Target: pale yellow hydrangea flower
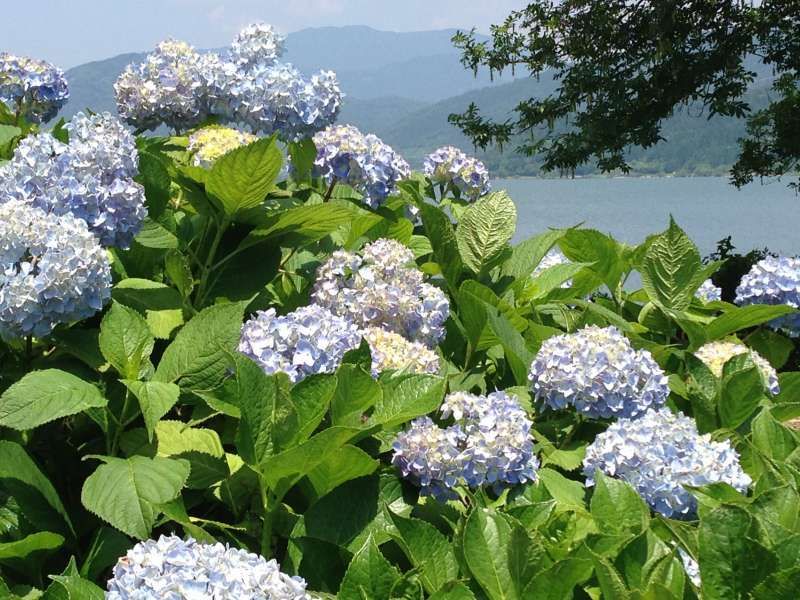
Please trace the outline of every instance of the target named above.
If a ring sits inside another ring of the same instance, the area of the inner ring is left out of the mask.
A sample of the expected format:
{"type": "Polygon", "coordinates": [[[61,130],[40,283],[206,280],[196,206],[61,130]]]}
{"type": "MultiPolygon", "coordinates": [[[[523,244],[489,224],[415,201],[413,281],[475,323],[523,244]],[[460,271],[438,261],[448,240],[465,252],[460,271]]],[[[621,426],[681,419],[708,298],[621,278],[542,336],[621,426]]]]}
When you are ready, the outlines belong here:
{"type": "Polygon", "coordinates": [[[420,343],[410,341],[398,334],[375,327],[371,327],[363,331],[364,338],[370,346],[372,357],[372,370],[374,377],[386,370],[404,370],[415,374],[435,373],[439,372],[439,358],[437,354],[420,343]]]}
{"type": "Polygon", "coordinates": [[[199,130],[190,136],[188,149],[193,156],[193,164],[200,167],[209,168],[222,156],[233,150],[256,141],[257,137],[251,134],[234,129],[220,126],[210,126],[199,130]]]}
{"type": "Polygon", "coordinates": [[[735,356],[747,353],[761,373],[771,393],[776,395],[779,391],[779,387],[776,370],[760,354],[744,345],[739,343],[728,341],[714,341],[705,344],[693,353],[703,362],[716,377],[722,377],[724,365],[735,356]]]}

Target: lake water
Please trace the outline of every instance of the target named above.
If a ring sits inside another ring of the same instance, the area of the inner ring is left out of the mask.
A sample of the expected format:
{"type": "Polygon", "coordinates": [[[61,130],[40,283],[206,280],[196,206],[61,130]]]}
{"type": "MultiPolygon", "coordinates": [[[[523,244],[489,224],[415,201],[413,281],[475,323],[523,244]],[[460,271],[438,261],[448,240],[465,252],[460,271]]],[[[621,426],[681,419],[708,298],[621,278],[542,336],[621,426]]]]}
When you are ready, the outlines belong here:
{"type": "Polygon", "coordinates": [[[647,235],[663,231],[667,226],[670,213],[695,242],[704,256],[714,250],[718,240],[730,235],[738,251],[745,251],[766,246],[772,251],[793,255],[800,254],[800,196],[783,183],[752,184],[738,191],[724,178],[675,178],[500,179],[493,181],[493,190],[506,189],[518,208],[517,242],[550,228],[566,227],[580,223],[610,234],[617,239],[632,244],[640,243],[647,235]]]}

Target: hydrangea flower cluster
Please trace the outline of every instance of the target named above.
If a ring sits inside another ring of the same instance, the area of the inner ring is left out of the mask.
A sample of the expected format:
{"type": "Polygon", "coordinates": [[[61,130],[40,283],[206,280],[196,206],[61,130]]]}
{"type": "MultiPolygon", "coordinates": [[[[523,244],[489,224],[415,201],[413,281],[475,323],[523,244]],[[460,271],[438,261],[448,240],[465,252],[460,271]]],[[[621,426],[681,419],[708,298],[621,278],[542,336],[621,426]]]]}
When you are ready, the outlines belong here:
{"type": "Polygon", "coordinates": [[[721,295],[722,291],[720,287],[716,286],[711,279],[706,279],[700,286],[695,293],[695,297],[701,300],[703,303],[707,303],[721,300],[721,295]]]}
{"type": "Polygon", "coordinates": [[[430,178],[433,183],[453,186],[463,198],[472,201],[485,194],[490,190],[489,174],[484,164],[476,158],[469,156],[459,149],[452,146],[443,146],[425,157],[423,163],[423,170],[426,176],[430,178]]]}
{"type": "Polygon", "coordinates": [[[188,150],[192,155],[193,165],[205,168],[209,168],[221,157],[231,151],[258,140],[256,136],[230,128],[213,125],[201,129],[193,133],[189,138],[188,150]]]}
{"type": "Polygon", "coordinates": [[[361,255],[344,251],[337,251],[319,267],[312,295],[315,302],[362,328],[377,327],[400,334],[407,339],[433,347],[445,336],[444,324],[449,315],[449,303],[446,295],[438,288],[425,282],[422,273],[415,267],[413,252],[395,240],[380,239],[365,246],[361,255]]]}
{"type": "Polygon", "coordinates": [[[69,99],[69,89],[63,71],[46,61],[15,55],[3,51],[0,55],[0,101],[8,106],[14,112],[19,111],[29,122],[40,123],[48,121],[53,118],[69,99]]]}
{"type": "Polygon", "coordinates": [[[296,310],[284,316],[277,316],[275,309],[260,311],[243,325],[238,350],[255,361],[269,374],[285,372],[292,382],[297,382],[312,374],[319,373],[330,373],[336,370],[347,351],[358,347],[361,341],[361,334],[353,324],[320,306],[310,305],[296,310]]]}
{"type": "Polygon", "coordinates": [[[370,346],[372,358],[372,375],[377,378],[381,372],[389,370],[404,370],[411,373],[422,374],[435,374],[440,370],[439,358],[436,352],[417,342],[411,342],[397,333],[386,331],[377,327],[369,327],[363,332],[363,336],[370,346]]]}
{"type": "Polygon", "coordinates": [[[334,73],[323,70],[308,79],[290,65],[276,62],[284,47],[284,39],[268,24],[252,24],[239,33],[226,53],[200,53],[187,43],[173,40],[163,42],[139,64],[129,65],[115,83],[118,110],[126,121],[137,128],[152,129],[163,123],[179,131],[193,128],[213,116],[222,122],[247,124],[255,133],[278,134],[285,140],[294,140],[310,135],[334,122],[340,108],[342,95],[334,73]]]}
{"type": "Polygon", "coordinates": [[[311,136],[322,128],[334,122],[339,113],[342,97],[335,74],[331,71],[321,71],[308,79],[290,64],[276,63],[267,65],[257,64],[247,72],[238,74],[229,89],[231,119],[249,126],[253,131],[269,135],[276,133],[286,140],[292,141],[311,136]]]}
{"type": "MultiPolygon", "coordinates": [[[[545,255],[536,267],[532,273],[532,277],[536,277],[546,270],[557,265],[568,264],[570,261],[561,251],[558,247],[552,247],[545,255]]],[[[560,288],[569,288],[572,284],[572,280],[567,280],[561,284],[560,288]]]]}
{"type": "MultiPolygon", "coordinates": [[[[758,304],[779,305],[784,304],[796,308],[800,308],[800,258],[780,257],[768,256],[754,265],[749,272],[745,274],[736,290],[736,303],[740,305],[758,304]]],[[[773,329],[780,330],[794,337],[800,336],[800,314],[790,314],[772,320],[769,324],[773,329]]]]}
{"type": "Polygon", "coordinates": [[[23,139],[16,150],[12,161],[0,168],[0,202],[16,199],[55,214],[71,214],[85,221],[103,246],[127,247],[140,229],[146,215],[144,187],[132,180],[138,173],[138,156],[134,138],[119,121],[107,113],[88,116],[79,112],[67,126],[70,138],[69,144],[64,144],[46,132],[23,139]]]}
{"type": "Polygon", "coordinates": [[[267,561],[262,556],[221,544],[202,544],[191,538],[185,541],[174,535],[162,536],[157,540],[150,539],[137,544],[115,565],[112,578],[108,582],[106,600],[137,600],[154,599],[173,600],[206,598],[217,600],[237,600],[262,598],[272,600],[312,600],[306,591],[306,582],[300,577],[291,577],[281,572],[275,559],[267,561]]]}
{"type": "Polygon", "coordinates": [[[68,214],[61,216],[47,213],[17,200],[12,200],[0,205],[0,334],[5,340],[27,336],[42,337],[49,335],[56,325],[81,320],[97,313],[110,297],[111,277],[108,255],[98,244],[96,239],[88,230],[84,222],[68,214]]]}
{"type": "Polygon", "coordinates": [[[700,435],[693,419],[672,412],[666,408],[649,410],[637,419],[623,418],[611,424],[605,432],[599,434],[587,449],[583,464],[588,486],[593,484],[596,470],[629,483],[655,511],[669,518],[691,518],[696,514],[697,501],[683,486],[700,486],[720,482],[729,484],[740,492],[746,492],[751,482],[750,477],[741,468],[738,455],[728,441],[720,442],[712,441],[709,434],[700,435]]]}
{"type": "Polygon", "coordinates": [[[328,185],[338,182],[346,184],[363,194],[365,204],[372,208],[377,208],[395,191],[397,183],[410,175],[410,166],[404,159],[378,137],[372,134],[365,135],[352,125],[336,125],[319,132],[312,138],[318,151],[315,163],[315,174],[324,178],[328,185]]]}
{"type": "Polygon", "coordinates": [[[274,29],[271,25],[263,23],[254,23],[243,28],[237,35],[231,45],[230,52],[231,59],[234,64],[248,68],[258,64],[272,64],[284,53],[286,38],[274,29]]]}
{"type": "Polygon", "coordinates": [[[774,395],[779,393],[780,389],[777,373],[770,363],[757,352],[740,343],[725,341],[714,341],[705,344],[694,352],[695,356],[703,362],[716,377],[722,377],[724,365],[735,356],[743,354],[748,354],[760,372],[769,391],[774,395]]]}
{"type": "Polygon", "coordinates": [[[615,327],[588,326],[574,333],[555,336],[544,341],[530,368],[529,376],[535,396],[551,409],[562,409],[571,404],[590,419],[634,417],[643,413],[649,408],[663,406],[669,393],[667,377],[647,350],[634,350],[629,341],[615,327]]]}
{"type": "Polygon", "coordinates": [[[393,463],[404,476],[419,485],[421,494],[430,495],[441,501],[457,498],[455,487],[463,485],[474,489],[488,484],[498,493],[504,488],[536,480],[539,463],[533,452],[533,443],[530,433],[532,423],[515,398],[503,392],[495,392],[484,397],[461,392],[447,395],[440,412],[444,418],[454,418],[455,424],[440,429],[428,416],[414,420],[408,430],[399,434],[393,444],[393,463]]]}

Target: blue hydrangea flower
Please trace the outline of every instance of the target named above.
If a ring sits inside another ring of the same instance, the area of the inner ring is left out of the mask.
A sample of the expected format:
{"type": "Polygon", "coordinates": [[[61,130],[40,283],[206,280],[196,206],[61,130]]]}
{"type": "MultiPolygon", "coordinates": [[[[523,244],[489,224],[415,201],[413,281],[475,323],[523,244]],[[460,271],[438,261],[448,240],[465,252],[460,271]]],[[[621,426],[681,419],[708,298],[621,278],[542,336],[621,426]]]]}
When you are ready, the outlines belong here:
{"type": "Polygon", "coordinates": [[[409,341],[400,335],[377,327],[369,327],[361,333],[370,346],[372,361],[371,367],[373,376],[377,378],[381,372],[390,370],[403,371],[419,374],[434,374],[439,372],[440,367],[438,354],[421,343],[409,341]]]}
{"type": "Polygon", "coordinates": [[[711,279],[706,279],[701,285],[695,293],[695,297],[699,298],[703,303],[707,303],[721,300],[721,288],[715,285],[711,279]]]}
{"type": "MultiPolygon", "coordinates": [[[[740,305],[758,304],[779,305],[783,304],[796,308],[800,307],[800,259],[787,257],[775,257],[769,256],[754,265],[751,269],[742,279],[736,290],[736,303],[740,305]]],[[[790,314],[773,320],[769,322],[771,328],[782,331],[793,337],[800,336],[800,314],[790,314]]]]}
{"type": "Polygon", "coordinates": [[[268,561],[259,555],[218,543],[214,544],[202,544],[190,538],[185,541],[174,535],[162,536],[157,540],[150,539],[135,545],[115,565],[112,578],[107,583],[106,600],[176,600],[187,599],[240,600],[257,598],[273,600],[312,600],[306,592],[306,583],[302,578],[283,574],[274,558],[268,561]]]}
{"type": "Polygon", "coordinates": [[[689,554],[679,547],[678,549],[678,553],[686,574],[692,584],[697,588],[701,588],[702,583],[701,581],[699,565],[689,554]]]}
{"type": "Polygon", "coordinates": [[[69,89],[63,71],[45,61],[14,55],[3,51],[0,55],[0,102],[4,103],[13,112],[22,114],[28,121],[36,123],[46,122],[53,118],[69,99],[69,89]]]}
{"type": "Polygon", "coordinates": [[[263,23],[254,23],[243,28],[237,35],[231,45],[229,53],[232,62],[238,66],[247,69],[257,65],[266,65],[274,63],[285,51],[285,37],[274,29],[271,25],[263,23]]]}
{"type": "Polygon", "coordinates": [[[423,165],[424,174],[434,183],[453,186],[462,198],[472,201],[487,193],[491,188],[488,171],[483,163],[476,158],[469,156],[459,149],[452,146],[445,146],[438,149],[424,158],[423,165]]]}
{"type": "Polygon", "coordinates": [[[63,144],[47,133],[26,137],[18,146],[12,161],[0,168],[0,202],[16,199],[55,214],[71,214],[84,220],[102,245],[126,248],[140,229],[146,215],[144,187],[132,180],[138,173],[138,156],[134,138],[120,122],[107,113],[87,116],[79,112],[67,126],[70,138],[69,145],[63,144]]]}
{"type": "Polygon", "coordinates": [[[447,396],[441,408],[441,414],[446,419],[453,418],[455,423],[445,428],[439,428],[428,416],[414,420],[408,430],[399,434],[393,444],[393,463],[404,476],[419,485],[421,494],[430,495],[441,501],[457,498],[456,487],[465,486],[474,489],[484,486],[491,486],[497,494],[505,488],[536,480],[539,463],[533,452],[533,443],[530,433],[532,423],[515,398],[503,392],[495,392],[485,396],[478,396],[458,391],[447,396]]]}
{"type": "Polygon", "coordinates": [[[551,409],[563,409],[570,404],[589,418],[606,418],[635,417],[651,407],[658,407],[664,404],[669,393],[667,377],[647,350],[634,350],[629,341],[615,327],[588,326],[574,333],[555,336],[544,341],[530,368],[529,376],[535,396],[551,409]]]}
{"type": "Polygon", "coordinates": [[[363,195],[365,204],[372,208],[376,208],[385,202],[386,198],[395,191],[397,183],[410,175],[410,167],[406,161],[389,146],[373,134],[365,135],[352,125],[336,125],[319,132],[312,138],[318,151],[315,163],[315,174],[323,178],[329,186],[332,182],[340,182],[350,186],[363,195]]]}
{"type": "Polygon", "coordinates": [[[752,480],[741,468],[738,456],[729,441],[718,442],[712,441],[709,434],[700,435],[693,419],[672,412],[666,408],[649,410],[636,419],[623,418],[611,424],[607,430],[599,435],[587,449],[583,464],[588,486],[594,485],[595,470],[630,483],[654,511],[670,518],[691,518],[695,516],[697,505],[696,500],[683,486],[700,486],[723,481],[741,492],[746,492],[752,480]]]}
{"type": "Polygon", "coordinates": [[[323,307],[313,305],[300,308],[284,316],[277,316],[275,309],[260,311],[242,326],[239,351],[253,359],[270,375],[279,371],[286,373],[292,382],[297,382],[312,374],[319,373],[330,373],[337,370],[346,351],[359,347],[361,340],[361,335],[357,328],[346,320],[333,314],[323,307]]]}
{"type": "MultiPolygon", "coordinates": [[[[545,255],[536,267],[532,273],[532,277],[536,277],[548,269],[555,266],[570,263],[569,259],[564,255],[558,247],[553,247],[545,255]]],[[[569,288],[572,284],[572,280],[567,280],[561,284],[560,288],[569,288]]]]}
{"type": "Polygon", "coordinates": [[[208,65],[201,60],[201,55],[187,42],[169,39],[158,44],[155,50],[140,63],[128,65],[117,80],[114,86],[119,114],[129,124],[140,129],[153,129],[162,124],[181,131],[194,127],[208,118],[208,102],[204,94],[208,65]]]}
{"type": "Polygon", "coordinates": [[[319,267],[312,295],[315,302],[354,323],[361,329],[375,326],[397,333],[412,341],[417,341],[432,348],[445,336],[444,324],[449,315],[449,302],[446,295],[438,288],[425,282],[421,271],[415,267],[413,252],[395,240],[380,239],[365,246],[361,255],[344,251],[337,251],[319,267]]]}
{"type": "Polygon", "coordinates": [[[723,374],[724,365],[735,356],[747,353],[762,375],[765,384],[770,393],[774,395],[779,394],[780,388],[777,373],[770,363],[757,352],[740,343],[725,341],[714,341],[705,344],[695,351],[694,355],[703,362],[716,377],[721,378],[723,374]]]}
{"type": "Polygon", "coordinates": [[[100,310],[110,297],[111,277],[108,256],[88,230],[85,223],[69,214],[61,216],[47,213],[17,200],[11,200],[0,205],[0,335],[5,339],[14,339],[30,335],[37,338],[49,335],[57,324],[75,322],[91,316],[100,310]]]}
{"type": "Polygon", "coordinates": [[[250,127],[254,132],[269,135],[276,133],[284,140],[292,141],[310,136],[334,122],[340,110],[342,96],[335,74],[329,71],[322,71],[310,78],[306,78],[288,63],[255,64],[247,71],[239,74],[230,88],[231,113],[233,119],[250,127]]]}

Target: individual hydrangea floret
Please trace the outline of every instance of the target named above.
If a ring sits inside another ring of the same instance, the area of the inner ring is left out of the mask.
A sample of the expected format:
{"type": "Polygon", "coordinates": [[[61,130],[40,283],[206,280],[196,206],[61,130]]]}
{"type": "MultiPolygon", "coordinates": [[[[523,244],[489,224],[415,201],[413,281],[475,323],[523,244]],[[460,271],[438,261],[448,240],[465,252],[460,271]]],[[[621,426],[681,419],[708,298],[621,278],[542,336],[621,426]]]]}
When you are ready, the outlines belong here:
{"type": "Polygon", "coordinates": [[[483,163],[476,158],[469,156],[459,149],[452,146],[444,146],[426,156],[423,162],[423,170],[425,174],[434,184],[451,185],[456,189],[462,198],[472,201],[487,193],[491,188],[488,171],[483,163]]]}
{"type": "Polygon", "coordinates": [[[780,389],[777,373],[770,363],[757,352],[740,343],[725,341],[713,341],[703,345],[694,353],[711,371],[718,378],[722,378],[724,365],[735,356],[743,354],[748,354],[760,372],[769,391],[774,395],[779,393],[780,389]]]}
{"type": "Polygon", "coordinates": [[[323,307],[313,305],[300,308],[284,316],[277,316],[275,309],[260,311],[242,326],[239,351],[253,359],[269,374],[285,372],[292,382],[297,382],[312,374],[319,373],[330,373],[336,370],[346,352],[360,345],[361,335],[358,329],[345,319],[336,316],[323,307]]]}
{"type": "Polygon", "coordinates": [[[106,113],[88,116],[79,112],[66,127],[69,133],[69,144],[63,144],[47,132],[24,138],[16,150],[12,161],[0,168],[0,202],[16,199],[55,214],[71,214],[84,220],[103,246],[127,248],[140,229],[146,216],[144,187],[132,179],[138,174],[138,156],[134,138],[117,119],[106,113]]]}
{"type": "Polygon", "coordinates": [[[230,56],[233,63],[246,69],[258,64],[272,64],[284,53],[286,38],[274,29],[271,25],[263,23],[254,23],[243,28],[237,35],[230,47],[230,56]]]}
{"type": "Polygon", "coordinates": [[[28,121],[35,123],[46,122],[53,118],[69,99],[69,89],[63,71],[46,61],[15,55],[3,51],[0,55],[0,102],[4,103],[13,112],[22,114],[28,121]]]}
{"type": "Polygon", "coordinates": [[[382,372],[389,370],[403,370],[411,373],[422,374],[436,374],[440,368],[438,355],[421,343],[409,341],[397,333],[391,332],[375,327],[370,327],[363,332],[363,336],[370,346],[372,358],[372,373],[375,378],[382,372]]]}
{"type": "Polygon", "coordinates": [[[404,476],[420,486],[421,495],[430,495],[441,501],[457,498],[456,486],[464,486],[475,489],[485,485],[491,486],[497,494],[505,488],[536,480],[539,463],[533,452],[533,442],[530,434],[532,423],[515,398],[503,392],[495,392],[483,397],[461,392],[449,394],[441,408],[442,418],[453,418],[455,423],[445,428],[438,427],[429,417],[415,419],[407,431],[400,433],[393,444],[394,453],[392,461],[404,476]]]}
{"type": "Polygon", "coordinates": [[[606,418],[635,417],[651,407],[658,407],[664,404],[669,393],[667,377],[647,350],[634,350],[629,341],[614,327],[588,326],[574,333],[555,336],[544,341],[530,368],[529,376],[536,398],[543,401],[547,407],[559,410],[571,405],[589,418],[606,418]]]}
{"type": "Polygon", "coordinates": [[[726,483],[743,493],[750,487],[751,479],[741,468],[738,455],[728,441],[714,442],[708,434],[700,435],[694,420],[683,415],[673,413],[667,408],[650,410],[636,419],[623,418],[611,424],[607,430],[599,434],[587,449],[583,464],[588,486],[593,484],[596,470],[629,483],[640,494],[653,510],[669,518],[694,518],[696,511],[697,501],[684,486],[696,487],[719,482],[726,483]]]}
{"type": "Polygon", "coordinates": [[[257,64],[244,73],[240,73],[230,87],[230,110],[233,120],[245,124],[255,132],[267,135],[277,134],[284,140],[293,141],[310,136],[334,122],[340,110],[342,96],[335,74],[330,71],[321,71],[308,79],[290,64],[276,63],[272,64],[257,64]]]}
{"type": "Polygon", "coordinates": [[[205,95],[206,75],[212,73],[197,51],[186,42],[170,39],[158,44],[153,52],[147,55],[142,62],[128,65],[114,84],[117,106],[120,115],[126,122],[139,129],[153,129],[163,123],[179,132],[198,125],[208,118],[208,101],[205,95]]]}
{"type": "Polygon", "coordinates": [[[112,576],[107,585],[106,600],[176,600],[187,599],[240,600],[249,599],[280,600],[311,600],[304,580],[296,576],[291,577],[281,572],[278,563],[273,559],[268,561],[259,555],[218,543],[214,544],[202,544],[190,538],[185,541],[175,535],[163,536],[156,540],[151,539],[136,544],[115,565],[112,576]]]}
{"type": "Polygon", "coordinates": [[[699,298],[703,303],[707,303],[721,300],[721,288],[715,285],[711,279],[706,279],[701,285],[695,293],[695,297],[699,298]]]}
{"type": "Polygon", "coordinates": [[[376,208],[385,202],[386,198],[395,191],[397,183],[410,175],[410,167],[404,159],[378,137],[372,134],[365,135],[352,125],[335,125],[317,133],[313,139],[318,152],[315,162],[315,174],[323,178],[328,185],[338,182],[349,185],[363,195],[365,204],[372,208],[376,208]]]}
{"type": "Polygon", "coordinates": [[[436,345],[445,335],[444,325],[449,315],[449,303],[445,294],[438,288],[425,282],[422,274],[413,262],[413,252],[395,240],[380,239],[365,246],[361,254],[339,251],[334,252],[328,260],[319,267],[312,295],[315,302],[330,309],[334,313],[356,324],[359,328],[378,327],[397,333],[409,340],[419,342],[431,347],[436,345]]]}
{"type": "MultiPolygon", "coordinates": [[[[800,258],[768,256],[754,265],[747,274],[745,274],[736,290],[736,303],[740,305],[760,304],[775,305],[786,305],[796,308],[800,308],[800,258]]],[[[800,336],[800,314],[789,314],[772,320],[768,323],[773,329],[782,331],[793,337],[800,336]]]]}
{"type": "Polygon", "coordinates": [[[192,157],[193,165],[205,168],[210,168],[216,160],[235,149],[251,143],[257,140],[256,136],[235,129],[219,126],[208,126],[195,132],[190,136],[188,149],[192,157]]]}
{"type": "Polygon", "coordinates": [[[17,200],[12,200],[0,205],[0,335],[5,339],[14,339],[27,336],[42,337],[49,335],[57,324],[75,322],[93,315],[100,310],[110,297],[111,277],[108,255],[89,231],[83,221],[68,214],[61,216],[47,213],[17,200]]]}

